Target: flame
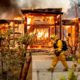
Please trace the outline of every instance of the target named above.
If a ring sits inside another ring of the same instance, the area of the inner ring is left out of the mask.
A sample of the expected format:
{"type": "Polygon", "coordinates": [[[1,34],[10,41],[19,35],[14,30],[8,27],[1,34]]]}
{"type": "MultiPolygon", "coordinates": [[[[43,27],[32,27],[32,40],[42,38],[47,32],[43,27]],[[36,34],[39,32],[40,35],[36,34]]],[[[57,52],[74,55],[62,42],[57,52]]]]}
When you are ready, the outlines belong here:
{"type": "Polygon", "coordinates": [[[46,32],[44,36],[46,38],[48,38],[48,32],[46,32]]]}
{"type": "Polygon", "coordinates": [[[48,38],[49,34],[46,29],[42,29],[39,33],[39,29],[37,32],[37,38],[38,40],[41,39],[39,40],[44,39],[48,38]]]}
{"type": "MultiPolygon", "coordinates": [[[[31,22],[31,18],[29,16],[27,19],[27,24],[30,24],[31,22]]],[[[30,29],[30,26],[27,26],[27,29],[30,29]]]]}
{"type": "Polygon", "coordinates": [[[70,28],[70,26],[66,26],[66,29],[70,28]]]}
{"type": "Polygon", "coordinates": [[[31,18],[29,16],[27,19],[27,24],[30,24],[31,20],[31,18]]]}
{"type": "Polygon", "coordinates": [[[18,16],[13,19],[15,20],[23,20],[21,19],[23,18],[18,16]]]}
{"type": "Polygon", "coordinates": [[[4,24],[0,25],[0,33],[4,34],[5,33],[6,33],[8,26],[8,24],[4,24]]]}
{"type": "Polygon", "coordinates": [[[10,22],[9,26],[13,26],[15,24],[12,22],[10,22]]]}
{"type": "Polygon", "coordinates": [[[39,32],[38,31],[37,38],[41,38],[43,34],[43,32],[39,32]]]}
{"type": "Polygon", "coordinates": [[[30,29],[30,26],[27,26],[27,29],[30,29]]]}

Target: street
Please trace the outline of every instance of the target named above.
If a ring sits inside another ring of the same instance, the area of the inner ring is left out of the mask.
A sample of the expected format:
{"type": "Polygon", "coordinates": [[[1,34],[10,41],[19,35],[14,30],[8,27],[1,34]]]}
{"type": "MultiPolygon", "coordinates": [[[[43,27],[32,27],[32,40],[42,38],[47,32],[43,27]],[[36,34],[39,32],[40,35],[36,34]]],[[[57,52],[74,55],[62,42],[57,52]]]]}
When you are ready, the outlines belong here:
{"type": "MultiPolygon", "coordinates": [[[[57,66],[56,67],[54,72],[50,72],[47,70],[50,66],[53,58],[53,55],[33,55],[32,58],[32,80],[61,80],[59,79],[63,76],[65,76],[67,80],[68,75],[68,72],[63,72],[64,67],[63,66],[61,63],[62,62],[58,62],[57,66]]],[[[68,61],[68,63],[67,61],[69,67],[70,69],[73,63],[72,61],[68,61]]],[[[76,75],[79,75],[80,73],[79,72],[75,72],[76,75]]],[[[80,80],[80,76],[78,76],[78,80],[80,80]]]]}

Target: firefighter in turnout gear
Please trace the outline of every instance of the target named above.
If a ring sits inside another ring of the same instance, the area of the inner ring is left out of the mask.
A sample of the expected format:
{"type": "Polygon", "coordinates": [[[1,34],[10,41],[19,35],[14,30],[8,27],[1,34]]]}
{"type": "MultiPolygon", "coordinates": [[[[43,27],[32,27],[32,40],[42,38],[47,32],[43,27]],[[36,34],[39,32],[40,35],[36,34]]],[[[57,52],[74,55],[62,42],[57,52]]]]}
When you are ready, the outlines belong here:
{"type": "Polygon", "coordinates": [[[59,61],[61,61],[64,67],[65,67],[64,70],[65,71],[69,70],[68,69],[68,67],[65,56],[65,50],[63,50],[63,44],[62,40],[59,39],[56,35],[52,35],[51,38],[52,42],[53,40],[54,53],[55,55],[52,62],[51,67],[47,70],[52,71],[54,71],[54,69],[56,65],[58,62],[59,61]]]}

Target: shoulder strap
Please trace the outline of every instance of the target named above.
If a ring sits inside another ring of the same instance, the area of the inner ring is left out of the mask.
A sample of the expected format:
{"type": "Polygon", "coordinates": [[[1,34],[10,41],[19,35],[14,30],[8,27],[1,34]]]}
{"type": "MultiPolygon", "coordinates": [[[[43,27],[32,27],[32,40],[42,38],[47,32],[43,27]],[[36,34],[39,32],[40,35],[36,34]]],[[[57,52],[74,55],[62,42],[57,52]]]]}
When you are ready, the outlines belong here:
{"type": "Polygon", "coordinates": [[[56,42],[59,40],[61,39],[57,39],[56,42]]]}
{"type": "Polygon", "coordinates": [[[60,39],[57,39],[56,42],[57,43],[60,39]]]}

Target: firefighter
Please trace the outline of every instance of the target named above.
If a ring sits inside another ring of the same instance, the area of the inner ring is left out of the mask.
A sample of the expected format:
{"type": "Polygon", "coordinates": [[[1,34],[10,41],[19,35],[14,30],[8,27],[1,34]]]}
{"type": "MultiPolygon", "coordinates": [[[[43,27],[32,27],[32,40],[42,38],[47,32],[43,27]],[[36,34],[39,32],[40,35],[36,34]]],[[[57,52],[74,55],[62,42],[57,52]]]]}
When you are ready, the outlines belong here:
{"type": "Polygon", "coordinates": [[[59,39],[58,36],[54,35],[52,35],[51,38],[53,42],[54,52],[55,55],[54,56],[51,66],[48,70],[50,71],[54,71],[54,69],[56,65],[58,62],[59,61],[61,61],[64,67],[65,67],[64,70],[65,71],[69,70],[68,69],[68,66],[66,61],[65,54],[64,55],[65,51],[63,49],[63,45],[62,40],[59,39]]]}

